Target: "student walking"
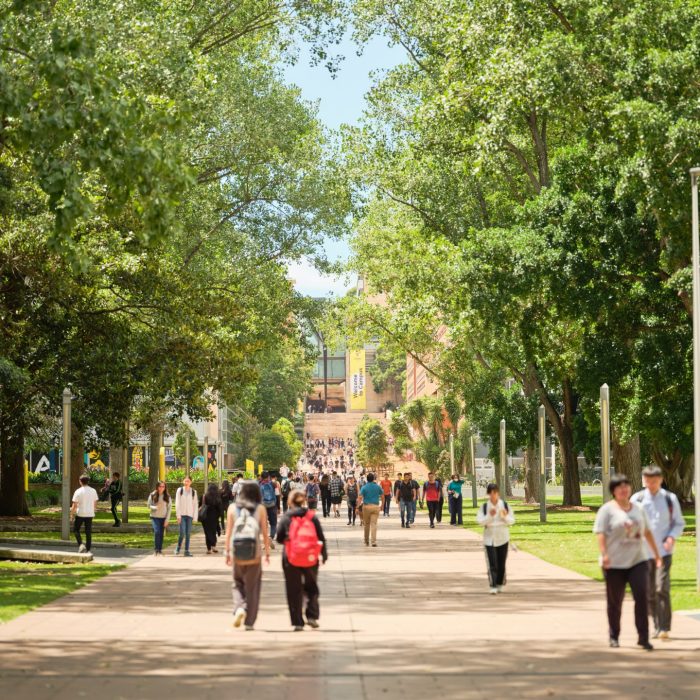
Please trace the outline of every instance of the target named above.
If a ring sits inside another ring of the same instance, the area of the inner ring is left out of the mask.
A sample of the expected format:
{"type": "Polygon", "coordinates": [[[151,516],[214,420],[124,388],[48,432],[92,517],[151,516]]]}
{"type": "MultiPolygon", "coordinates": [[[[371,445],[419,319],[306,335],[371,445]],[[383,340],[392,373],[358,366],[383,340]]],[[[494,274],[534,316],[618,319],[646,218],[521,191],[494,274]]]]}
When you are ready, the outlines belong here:
{"type": "Polygon", "coordinates": [[[184,556],[191,557],[192,555],[189,550],[192,526],[196,520],[198,512],[198,499],[196,491],[192,487],[192,479],[187,475],[183,480],[183,485],[176,490],[175,505],[176,515],[179,528],[178,542],[175,554],[179,556],[184,539],[185,547],[184,556]]]}
{"type": "Polygon", "coordinates": [[[346,487],[348,518],[347,526],[354,526],[356,521],[357,508],[357,504],[359,497],[359,488],[354,476],[349,476],[347,482],[346,487]]]}
{"type": "Polygon", "coordinates": [[[108,495],[110,499],[111,509],[111,513],[114,519],[113,527],[120,527],[121,523],[117,510],[119,504],[123,498],[123,490],[119,472],[114,472],[108,488],[108,495]]]}
{"type": "Polygon", "coordinates": [[[433,471],[428,473],[428,480],[423,485],[423,499],[427,505],[430,524],[430,528],[434,528],[437,515],[441,489],[433,471]]]}
{"type": "Polygon", "coordinates": [[[649,629],[647,609],[647,598],[649,577],[647,553],[645,539],[653,554],[656,567],[661,568],[663,564],[645,510],[638,504],[630,500],[631,486],[627,476],[620,474],[611,477],[609,487],[613,499],[599,508],[592,531],[597,535],[601,564],[606,583],[607,611],[609,630],[609,645],[614,648],[619,647],[620,621],[626,585],[630,584],[635,604],[635,623],[638,635],[638,645],[647,650],[654,649],[649,640],[649,629]]]}
{"type": "Polygon", "coordinates": [[[171,513],[172,503],[170,496],[167,490],[167,484],[163,481],[158,481],[155,490],[149,494],[147,504],[149,508],[151,521],[154,534],[154,556],[162,555],[163,542],[165,533],[167,529],[171,513]]]}
{"type": "Polygon", "coordinates": [[[487,495],[488,499],[477,512],[476,521],[484,527],[483,543],[485,548],[490,589],[491,594],[501,593],[506,582],[506,565],[509,543],[509,526],[515,522],[514,516],[508,504],[500,498],[499,490],[496,484],[492,483],[487,485],[487,495]]]}
{"type": "Polygon", "coordinates": [[[410,528],[412,509],[412,505],[417,496],[413,483],[409,473],[405,473],[401,482],[399,482],[396,492],[396,500],[400,509],[401,527],[410,528]]]}
{"type": "Polygon", "coordinates": [[[448,492],[448,500],[450,516],[450,525],[463,525],[462,498],[462,486],[464,482],[460,479],[458,475],[453,474],[447,488],[448,492]]]}
{"type": "Polygon", "coordinates": [[[343,490],[343,481],[336,471],[333,471],[331,477],[329,485],[332,510],[335,517],[340,518],[340,505],[342,502],[343,490]]]}
{"type": "Polygon", "coordinates": [[[262,498],[259,484],[253,480],[242,481],[236,502],[231,504],[228,509],[225,536],[225,550],[226,564],[233,567],[233,581],[232,588],[234,619],[232,624],[239,628],[243,622],[247,631],[253,630],[258,614],[262,580],[262,557],[268,565],[270,561],[270,543],[267,511],[261,502],[262,498]]]}
{"type": "Polygon", "coordinates": [[[74,517],[74,532],[80,553],[90,552],[92,541],[92,523],[95,516],[95,507],[99,497],[96,490],[89,485],[89,478],[86,474],[79,477],[80,486],[73,494],[70,514],[74,517]],[[81,535],[81,529],[84,525],[85,530],[86,544],[83,546],[81,535]]]}
{"type": "Polygon", "coordinates": [[[649,571],[648,594],[648,612],[654,623],[654,638],[668,639],[670,635],[672,613],[670,595],[670,573],[675,542],[683,533],[685,522],[679,502],[675,494],[662,488],[662,470],[656,465],[646,467],[642,473],[645,488],[633,496],[631,500],[640,505],[646,513],[658,550],[662,557],[662,567],[658,569],[650,551],[647,552],[649,571]]]}
{"type": "Polygon", "coordinates": [[[292,625],[295,631],[304,631],[304,598],[306,598],[306,624],[313,628],[318,628],[320,615],[318,579],[319,558],[324,564],[327,560],[327,554],[325,538],[320,522],[313,511],[306,507],[306,498],[304,492],[296,490],[289,495],[289,509],[280,522],[276,538],[279,543],[284,545],[282,560],[288,606],[292,625]]]}
{"type": "Polygon", "coordinates": [[[329,476],[325,473],[320,476],[320,488],[322,508],[322,513],[324,518],[329,517],[331,508],[330,481],[329,476]]]}
{"type": "Polygon", "coordinates": [[[392,498],[392,483],[387,474],[384,477],[379,483],[383,490],[383,500],[382,509],[383,517],[389,517],[390,511],[390,506],[392,498]]]}
{"type": "Polygon", "coordinates": [[[367,475],[367,483],[360,489],[360,499],[363,513],[362,515],[364,527],[364,537],[365,545],[369,547],[371,539],[371,547],[377,547],[377,527],[380,504],[383,498],[383,489],[375,481],[375,476],[372,472],[367,475]]]}
{"type": "Polygon", "coordinates": [[[443,514],[444,504],[444,486],[442,480],[438,477],[436,477],[436,484],[438,485],[439,493],[438,508],[437,506],[436,521],[437,523],[441,523],[443,514]]]}
{"type": "Polygon", "coordinates": [[[320,497],[320,488],[313,474],[309,474],[307,483],[305,487],[305,492],[308,509],[315,511],[318,505],[318,501],[320,497]]]}
{"type": "Polygon", "coordinates": [[[198,515],[204,529],[207,554],[218,553],[216,546],[217,542],[217,531],[222,512],[222,503],[218,487],[213,483],[208,486],[207,492],[203,495],[201,505],[198,515]]]}
{"type": "Polygon", "coordinates": [[[225,532],[226,523],[227,519],[228,507],[236,500],[230,484],[228,480],[223,480],[220,492],[221,504],[221,518],[220,527],[216,534],[221,534],[221,532],[225,532]]]}
{"type": "Polygon", "coordinates": [[[274,485],[271,479],[268,471],[263,471],[261,475],[260,488],[262,500],[262,505],[266,508],[270,532],[270,538],[274,539],[276,532],[278,516],[277,503],[277,496],[274,485]]]}

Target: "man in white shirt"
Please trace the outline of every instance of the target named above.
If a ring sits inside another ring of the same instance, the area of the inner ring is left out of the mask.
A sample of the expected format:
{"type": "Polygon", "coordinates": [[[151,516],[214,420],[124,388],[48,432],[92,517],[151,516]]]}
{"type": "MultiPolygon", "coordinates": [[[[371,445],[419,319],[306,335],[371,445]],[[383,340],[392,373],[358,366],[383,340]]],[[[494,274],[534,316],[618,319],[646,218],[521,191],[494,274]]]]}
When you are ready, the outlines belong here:
{"type": "Polygon", "coordinates": [[[95,515],[95,505],[99,498],[95,489],[89,486],[89,476],[83,475],[78,479],[81,485],[72,496],[71,514],[74,518],[74,532],[80,553],[90,552],[92,541],[92,522],[95,515]],[[81,535],[81,526],[85,526],[86,545],[83,545],[81,535]]]}

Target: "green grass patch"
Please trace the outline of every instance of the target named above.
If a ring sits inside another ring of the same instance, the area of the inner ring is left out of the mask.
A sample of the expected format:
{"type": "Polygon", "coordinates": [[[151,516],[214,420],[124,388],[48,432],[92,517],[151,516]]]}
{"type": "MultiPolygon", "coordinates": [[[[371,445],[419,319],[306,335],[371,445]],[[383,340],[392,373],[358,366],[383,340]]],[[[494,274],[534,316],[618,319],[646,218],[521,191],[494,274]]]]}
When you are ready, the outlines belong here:
{"type": "MultiPolygon", "coordinates": [[[[511,540],[521,549],[537,556],[546,561],[577,572],[591,578],[602,581],[602,573],[598,563],[598,547],[592,529],[596,510],[602,503],[602,496],[586,496],[583,501],[591,510],[562,510],[548,509],[546,524],[539,521],[539,506],[529,506],[515,500],[509,500],[509,504],[513,509],[517,522],[511,527],[511,540]]],[[[696,592],[695,525],[694,514],[688,509],[684,514],[686,525],[685,533],[676,544],[672,572],[672,604],[675,609],[700,609],[700,593],[696,592]]],[[[480,533],[483,529],[475,523],[476,509],[466,505],[463,510],[465,527],[480,533]]]]}
{"type": "Polygon", "coordinates": [[[17,562],[0,562],[0,622],[5,622],[33,609],[52,601],[123,567],[118,566],[91,564],[86,565],[44,564],[17,562]]]}
{"type": "MultiPolygon", "coordinates": [[[[93,546],[99,547],[100,543],[120,543],[129,548],[153,549],[154,539],[152,532],[134,533],[120,532],[116,528],[114,533],[99,533],[93,532],[93,546]]],[[[60,539],[60,532],[0,532],[0,538],[56,540],[60,539]]],[[[164,538],[164,548],[176,544],[178,529],[176,523],[168,528],[168,532],[164,538]]],[[[71,537],[74,542],[72,533],[71,537]]]]}

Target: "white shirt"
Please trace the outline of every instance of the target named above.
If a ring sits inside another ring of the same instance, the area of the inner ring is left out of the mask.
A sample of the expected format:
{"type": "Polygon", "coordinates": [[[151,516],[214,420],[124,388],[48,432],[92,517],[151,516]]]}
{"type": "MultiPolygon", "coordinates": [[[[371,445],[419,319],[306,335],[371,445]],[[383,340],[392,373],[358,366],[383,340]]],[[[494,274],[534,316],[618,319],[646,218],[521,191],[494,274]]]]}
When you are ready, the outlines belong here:
{"type": "Polygon", "coordinates": [[[96,490],[88,485],[78,487],[73,496],[71,501],[78,504],[76,514],[80,517],[87,517],[91,518],[95,516],[95,503],[99,500],[96,490]]]}
{"type": "Polygon", "coordinates": [[[176,517],[188,516],[192,517],[193,521],[197,521],[198,511],[198,500],[196,490],[190,488],[189,492],[182,487],[177,487],[175,503],[176,509],[176,517]]]}
{"type": "Polygon", "coordinates": [[[501,546],[509,542],[509,526],[516,522],[510,506],[504,518],[500,512],[506,508],[503,501],[500,498],[495,506],[488,500],[478,508],[476,519],[478,523],[484,526],[483,542],[485,546],[501,546]],[[491,515],[491,511],[495,507],[496,515],[491,515]],[[484,504],[486,507],[486,512],[484,515],[484,504]]]}

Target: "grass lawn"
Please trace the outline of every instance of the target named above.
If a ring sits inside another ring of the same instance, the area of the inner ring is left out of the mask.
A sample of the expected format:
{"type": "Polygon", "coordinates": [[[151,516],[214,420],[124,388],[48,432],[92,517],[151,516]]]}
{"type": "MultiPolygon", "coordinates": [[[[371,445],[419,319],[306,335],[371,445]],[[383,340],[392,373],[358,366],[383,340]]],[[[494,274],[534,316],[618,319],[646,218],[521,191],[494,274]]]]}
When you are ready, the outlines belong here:
{"type": "MultiPolygon", "coordinates": [[[[515,500],[508,500],[515,514],[516,522],[511,529],[511,540],[519,548],[535,555],[546,561],[572,570],[594,579],[602,581],[602,574],[598,562],[598,547],[592,529],[596,510],[602,503],[602,497],[588,497],[583,499],[585,505],[592,509],[583,511],[562,511],[548,510],[546,523],[539,523],[539,506],[529,506],[515,500]]],[[[696,592],[695,573],[695,521],[693,512],[687,509],[684,513],[686,525],[685,533],[676,544],[672,570],[672,604],[675,609],[700,609],[700,594],[696,592]]],[[[475,523],[476,509],[469,506],[463,508],[465,527],[480,533],[482,529],[475,523]]]]}
{"type": "Polygon", "coordinates": [[[45,604],[94,581],[122,567],[118,566],[92,564],[86,565],[45,564],[2,561],[0,565],[0,622],[5,622],[30,610],[45,604]]]}
{"type": "MultiPolygon", "coordinates": [[[[154,539],[152,532],[135,533],[121,532],[116,528],[114,533],[105,533],[93,532],[93,545],[99,547],[99,543],[120,543],[129,548],[153,549],[154,539]]],[[[60,539],[60,532],[33,532],[0,532],[0,538],[38,539],[47,540],[60,539]]],[[[176,544],[178,531],[176,522],[171,524],[164,539],[164,548],[176,544]]]]}

